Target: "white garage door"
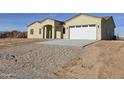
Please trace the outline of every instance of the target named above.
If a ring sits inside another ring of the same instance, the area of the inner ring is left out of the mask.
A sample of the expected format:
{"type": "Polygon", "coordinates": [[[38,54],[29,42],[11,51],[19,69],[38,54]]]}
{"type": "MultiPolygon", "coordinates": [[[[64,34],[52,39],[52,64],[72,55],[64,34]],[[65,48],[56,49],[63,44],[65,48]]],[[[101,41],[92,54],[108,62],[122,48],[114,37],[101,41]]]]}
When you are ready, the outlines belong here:
{"type": "Polygon", "coordinates": [[[78,25],[74,26],[70,26],[69,31],[70,29],[70,39],[91,39],[96,40],[96,25],[78,25]]]}

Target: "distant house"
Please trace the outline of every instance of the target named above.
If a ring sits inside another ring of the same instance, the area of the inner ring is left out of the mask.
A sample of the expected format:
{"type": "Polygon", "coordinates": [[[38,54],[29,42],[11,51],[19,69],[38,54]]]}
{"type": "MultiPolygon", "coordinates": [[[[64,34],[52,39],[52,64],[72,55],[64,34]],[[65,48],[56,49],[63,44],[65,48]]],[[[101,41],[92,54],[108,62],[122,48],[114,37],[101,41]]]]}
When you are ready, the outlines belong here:
{"type": "Polygon", "coordinates": [[[41,21],[37,21],[32,23],[27,26],[28,30],[28,38],[33,38],[50,39],[86,39],[97,40],[108,39],[112,39],[114,35],[114,31],[115,27],[116,27],[112,16],[108,16],[102,17],[92,16],[85,14],[79,14],[65,21],[64,22],[48,18],[45,19],[41,21]]]}

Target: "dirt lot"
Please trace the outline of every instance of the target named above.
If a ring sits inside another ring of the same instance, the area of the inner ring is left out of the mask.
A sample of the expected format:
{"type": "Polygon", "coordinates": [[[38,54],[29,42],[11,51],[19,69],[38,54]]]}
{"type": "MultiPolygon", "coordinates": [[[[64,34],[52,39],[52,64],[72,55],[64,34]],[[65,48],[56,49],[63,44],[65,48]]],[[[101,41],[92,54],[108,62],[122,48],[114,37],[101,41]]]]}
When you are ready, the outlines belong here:
{"type": "Polygon", "coordinates": [[[60,69],[55,71],[54,74],[51,75],[51,78],[73,78],[82,79],[86,78],[87,79],[91,79],[95,78],[104,79],[109,78],[114,79],[118,78],[123,79],[124,77],[124,41],[98,41],[97,43],[90,45],[86,47],[85,48],[81,56],[79,57],[78,57],[64,66],[60,69]]]}
{"type": "Polygon", "coordinates": [[[0,78],[4,79],[8,78],[23,79],[34,79],[41,78],[46,79],[44,78],[49,78],[50,76],[55,70],[60,68],[64,66],[64,64],[68,63],[69,62],[73,59],[74,59],[79,56],[82,50],[81,48],[77,47],[58,46],[47,45],[36,43],[29,43],[31,44],[26,44],[13,47],[4,48],[0,49],[0,78]]]}
{"type": "Polygon", "coordinates": [[[3,38],[1,39],[0,40],[0,49],[3,48],[15,46],[26,44],[39,41],[43,41],[40,39],[31,39],[17,38],[3,38]]]}
{"type": "Polygon", "coordinates": [[[58,78],[81,79],[79,78],[84,79],[108,78],[113,78],[111,79],[118,78],[124,78],[124,41],[99,41],[83,48],[79,47],[61,46],[44,45],[42,44],[32,43],[40,40],[19,39],[6,39],[4,40],[0,39],[0,78],[13,78],[20,79],[27,78],[25,79],[32,78],[58,78]]]}

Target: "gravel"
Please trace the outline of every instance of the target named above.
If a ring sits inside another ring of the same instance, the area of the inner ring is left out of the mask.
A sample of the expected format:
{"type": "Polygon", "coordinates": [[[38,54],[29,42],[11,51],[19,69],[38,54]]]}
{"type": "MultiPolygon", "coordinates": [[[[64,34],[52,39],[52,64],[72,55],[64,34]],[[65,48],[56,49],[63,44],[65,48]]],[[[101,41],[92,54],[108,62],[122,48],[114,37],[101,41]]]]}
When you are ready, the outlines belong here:
{"type": "Polygon", "coordinates": [[[78,56],[81,55],[82,51],[81,47],[62,46],[53,45],[50,45],[40,44],[33,43],[31,44],[24,45],[13,47],[12,47],[4,49],[0,49],[0,78],[4,79],[5,78],[12,79],[10,78],[21,79],[39,79],[37,78],[45,79],[49,77],[56,69],[58,69],[78,56]]]}

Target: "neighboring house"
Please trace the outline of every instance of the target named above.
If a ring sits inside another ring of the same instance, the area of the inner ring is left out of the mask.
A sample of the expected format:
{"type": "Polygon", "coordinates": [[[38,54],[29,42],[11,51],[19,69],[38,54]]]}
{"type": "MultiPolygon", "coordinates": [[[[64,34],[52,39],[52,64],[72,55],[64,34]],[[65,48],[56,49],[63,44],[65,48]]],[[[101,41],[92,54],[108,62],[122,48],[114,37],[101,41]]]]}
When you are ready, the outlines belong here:
{"type": "Polygon", "coordinates": [[[112,16],[102,17],[91,16],[86,14],[79,14],[65,21],[64,22],[48,18],[45,19],[41,21],[37,21],[32,23],[27,26],[28,30],[28,38],[34,38],[51,39],[90,39],[97,40],[112,39],[114,35],[115,24],[113,19],[112,16]]]}

